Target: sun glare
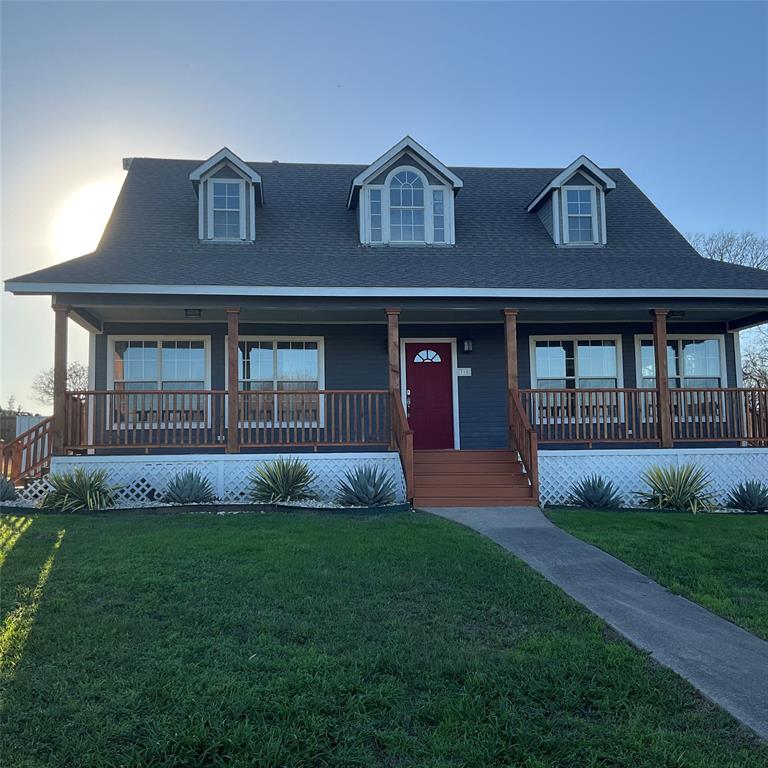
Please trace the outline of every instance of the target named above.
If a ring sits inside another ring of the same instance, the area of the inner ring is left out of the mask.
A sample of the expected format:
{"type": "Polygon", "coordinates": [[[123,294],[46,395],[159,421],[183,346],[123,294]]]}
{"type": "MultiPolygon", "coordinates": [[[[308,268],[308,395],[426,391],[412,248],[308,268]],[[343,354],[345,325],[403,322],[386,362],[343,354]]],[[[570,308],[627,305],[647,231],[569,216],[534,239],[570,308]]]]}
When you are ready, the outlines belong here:
{"type": "Polygon", "coordinates": [[[123,182],[124,174],[120,173],[85,185],[76,190],[65,199],[56,211],[51,228],[51,245],[56,259],[61,261],[89,253],[96,248],[123,182]]]}

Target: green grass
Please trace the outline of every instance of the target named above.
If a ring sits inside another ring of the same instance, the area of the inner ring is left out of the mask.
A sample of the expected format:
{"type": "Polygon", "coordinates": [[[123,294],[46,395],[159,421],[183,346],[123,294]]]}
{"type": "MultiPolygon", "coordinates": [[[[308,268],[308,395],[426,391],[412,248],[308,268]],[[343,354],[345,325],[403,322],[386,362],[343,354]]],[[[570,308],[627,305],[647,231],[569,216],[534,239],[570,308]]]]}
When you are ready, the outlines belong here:
{"type": "Polygon", "coordinates": [[[3,703],[0,744],[3,766],[273,767],[356,766],[454,768],[474,766],[571,767],[764,766],[768,761],[768,748],[673,674],[610,633],[604,624],[495,545],[462,528],[421,513],[359,518],[304,514],[155,516],[113,513],[102,516],[37,516],[13,543],[26,519],[4,517],[6,559],[2,565],[2,667],[3,703]]]}
{"type": "Polygon", "coordinates": [[[573,535],[590,542],[628,563],[676,593],[683,595],[768,640],[768,516],[715,514],[703,515],[633,511],[548,509],[547,514],[555,523],[573,535]]]}

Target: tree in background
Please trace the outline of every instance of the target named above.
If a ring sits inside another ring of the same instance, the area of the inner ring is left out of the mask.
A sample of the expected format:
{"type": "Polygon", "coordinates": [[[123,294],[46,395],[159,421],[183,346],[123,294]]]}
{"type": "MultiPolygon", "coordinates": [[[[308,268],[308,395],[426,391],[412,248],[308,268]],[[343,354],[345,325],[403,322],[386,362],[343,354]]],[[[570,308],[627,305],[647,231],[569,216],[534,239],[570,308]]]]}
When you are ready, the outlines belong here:
{"type": "MultiPolygon", "coordinates": [[[[759,269],[768,270],[768,238],[760,236],[753,232],[738,233],[730,231],[722,231],[708,234],[700,233],[690,233],[685,236],[702,256],[711,259],[759,269]]],[[[746,387],[768,388],[768,325],[763,325],[742,334],[743,339],[742,370],[744,383],[746,387]]]]}
{"type": "MultiPolygon", "coordinates": [[[[53,402],[54,380],[54,369],[52,368],[43,371],[36,376],[32,382],[31,389],[36,399],[42,403],[49,404],[53,402]]],[[[67,368],[67,389],[74,391],[87,390],[89,381],[89,372],[87,367],[81,363],[77,362],[71,362],[67,368]]]]}

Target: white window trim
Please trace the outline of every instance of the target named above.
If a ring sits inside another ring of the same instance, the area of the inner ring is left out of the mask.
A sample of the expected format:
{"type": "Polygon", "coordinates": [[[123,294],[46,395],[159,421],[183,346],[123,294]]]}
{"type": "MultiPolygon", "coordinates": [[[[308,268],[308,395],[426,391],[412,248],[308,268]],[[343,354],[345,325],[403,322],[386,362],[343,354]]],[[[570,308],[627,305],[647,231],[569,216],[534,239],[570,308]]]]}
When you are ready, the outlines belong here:
{"type": "Polygon", "coordinates": [[[387,175],[383,184],[368,184],[363,187],[360,202],[360,237],[361,243],[374,246],[389,245],[400,247],[435,245],[439,247],[455,244],[454,217],[454,199],[453,190],[450,185],[438,184],[430,184],[424,172],[414,166],[406,164],[394,167],[387,175]],[[422,180],[424,191],[424,215],[425,241],[390,241],[390,208],[389,185],[393,176],[404,170],[415,172],[422,180]],[[372,242],[371,237],[370,189],[377,189],[381,191],[382,241],[372,242]],[[444,242],[434,243],[433,200],[433,193],[437,190],[443,191],[444,219],[444,242]]]}
{"type": "MultiPolygon", "coordinates": [[[[210,335],[168,335],[146,334],[119,334],[107,336],[107,353],[108,357],[107,370],[107,390],[111,393],[115,392],[114,364],[115,360],[115,342],[122,341],[157,341],[159,350],[163,341],[203,341],[205,360],[204,390],[211,390],[211,368],[210,335]]],[[[136,423],[131,424],[131,429],[155,429],[165,426],[165,422],[161,421],[136,423]]],[[[172,424],[177,428],[185,428],[199,426],[203,423],[195,421],[191,422],[186,421],[172,424]]],[[[162,379],[156,379],[157,390],[159,394],[174,390],[162,390],[158,385],[162,384],[162,379]]],[[[162,372],[162,361],[159,355],[158,360],[158,373],[162,372]]],[[[123,425],[113,422],[111,428],[116,431],[123,425]]],[[[211,427],[211,416],[209,411],[207,426],[211,427]]],[[[131,391],[126,391],[128,395],[131,391]]]]}
{"type": "MultiPolygon", "coordinates": [[[[571,342],[604,340],[615,342],[617,369],[617,388],[623,388],[623,361],[622,338],[620,334],[582,334],[577,335],[551,334],[547,335],[529,336],[529,348],[531,379],[531,389],[538,389],[538,379],[535,356],[536,343],[540,341],[567,341],[571,342]]],[[[578,379],[578,369],[574,378],[578,379]]]]}
{"type": "MultiPolygon", "coordinates": [[[[208,239],[217,242],[239,242],[246,239],[246,209],[245,180],[241,178],[210,177],[206,180],[207,196],[207,213],[208,239]],[[214,226],[213,191],[215,183],[236,183],[239,185],[240,205],[240,234],[239,238],[228,238],[214,237],[214,226]]],[[[255,212],[251,205],[251,215],[254,216],[255,212]]]]}
{"type": "MultiPolygon", "coordinates": [[[[318,354],[318,391],[325,391],[325,348],[323,336],[268,335],[238,335],[238,343],[242,341],[249,342],[255,341],[264,342],[278,342],[282,341],[301,342],[317,342],[318,354]]],[[[324,395],[319,395],[319,405],[320,423],[313,422],[307,423],[302,422],[301,426],[325,428],[325,422],[324,395]]],[[[254,428],[267,426],[267,422],[250,421],[246,422],[240,421],[239,425],[246,425],[254,428]]],[[[284,428],[298,426],[295,422],[275,422],[274,426],[284,428]]],[[[225,389],[228,389],[229,377],[229,366],[225,363],[225,389]]],[[[225,351],[228,347],[228,334],[225,338],[225,351]]],[[[272,378],[276,388],[277,378],[272,378]]],[[[310,394],[314,390],[306,390],[310,394]]],[[[238,381],[238,391],[245,391],[239,389],[238,381]]],[[[275,367],[275,376],[277,371],[275,367]]]]}
{"type": "MultiPolygon", "coordinates": [[[[719,342],[720,360],[720,374],[721,388],[729,386],[729,378],[727,366],[727,361],[725,349],[725,334],[702,333],[678,333],[667,335],[668,341],[678,341],[683,339],[698,340],[716,340],[719,342]]],[[[653,334],[635,334],[635,351],[636,379],[637,387],[643,387],[641,347],[641,341],[653,340],[653,334]]],[[[678,377],[682,380],[686,378],[685,372],[681,370],[678,377]]]]}
{"type": "Polygon", "coordinates": [[[449,343],[451,348],[452,387],[453,417],[454,450],[460,450],[460,430],[457,352],[457,337],[408,337],[400,339],[401,400],[407,413],[407,371],[405,350],[408,343],[426,344],[433,343],[449,343]]]}
{"type": "Polygon", "coordinates": [[[600,233],[598,228],[596,187],[591,185],[568,185],[562,187],[560,214],[562,218],[563,242],[565,245],[581,246],[600,243],[600,233]],[[569,224],[567,208],[567,190],[580,191],[588,190],[590,192],[591,206],[592,236],[592,241],[570,241],[569,224]]]}

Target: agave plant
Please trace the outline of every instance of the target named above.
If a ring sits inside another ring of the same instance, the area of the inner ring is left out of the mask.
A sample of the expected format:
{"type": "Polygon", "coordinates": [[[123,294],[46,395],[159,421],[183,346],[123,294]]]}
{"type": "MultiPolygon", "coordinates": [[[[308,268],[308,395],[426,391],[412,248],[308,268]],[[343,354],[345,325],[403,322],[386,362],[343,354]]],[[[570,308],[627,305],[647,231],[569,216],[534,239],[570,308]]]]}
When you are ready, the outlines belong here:
{"type": "Polygon", "coordinates": [[[653,466],[644,473],[643,478],[651,490],[637,493],[643,499],[645,505],[652,508],[694,513],[710,511],[715,505],[715,495],[709,491],[710,478],[703,468],[688,464],[677,467],[671,466],[653,466]]]}
{"type": "Polygon", "coordinates": [[[9,480],[4,477],[0,477],[0,501],[12,501],[16,500],[18,495],[15,486],[9,480]]]}
{"type": "Polygon", "coordinates": [[[49,474],[48,479],[51,488],[44,496],[41,503],[42,508],[65,513],[69,513],[85,510],[107,509],[114,507],[116,503],[116,491],[120,488],[107,483],[107,471],[103,469],[90,472],[80,466],[71,472],[49,474]]]}
{"type": "Polygon", "coordinates": [[[753,480],[741,483],[732,489],[726,501],[726,506],[735,509],[763,513],[768,512],[768,485],[759,481],[753,480]]]}
{"type": "Polygon", "coordinates": [[[255,502],[268,503],[298,501],[317,498],[309,488],[316,478],[305,462],[296,457],[288,458],[280,457],[274,461],[256,466],[250,476],[249,496],[255,502]]]}
{"type": "Polygon", "coordinates": [[[163,501],[178,504],[210,503],[216,501],[216,496],[210,482],[197,471],[193,470],[188,470],[177,474],[168,484],[162,496],[163,501]]]}
{"type": "Polygon", "coordinates": [[[606,480],[597,474],[593,474],[579,482],[572,485],[570,493],[570,502],[579,507],[602,509],[607,508],[616,508],[622,506],[622,499],[612,481],[606,480]]]}
{"type": "Polygon", "coordinates": [[[336,500],[340,506],[386,506],[395,502],[395,489],[390,474],[373,465],[358,467],[347,472],[345,479],[340,482],[336,500]]]}

